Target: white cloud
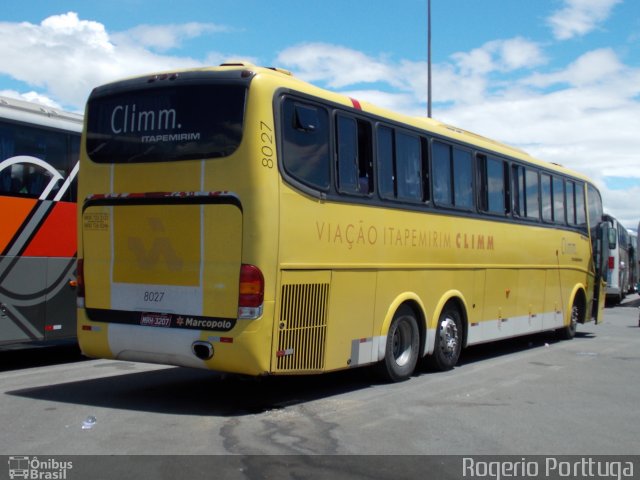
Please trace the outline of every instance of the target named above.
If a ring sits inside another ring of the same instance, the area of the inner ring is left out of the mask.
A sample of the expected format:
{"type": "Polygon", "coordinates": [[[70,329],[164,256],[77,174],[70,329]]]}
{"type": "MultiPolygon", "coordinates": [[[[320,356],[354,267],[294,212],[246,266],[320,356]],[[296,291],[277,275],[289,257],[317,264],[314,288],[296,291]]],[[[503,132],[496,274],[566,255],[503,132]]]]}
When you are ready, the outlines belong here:
{"type": "Polygon", "coordinates": [[[229,28],[209,23],[190,22],[185,24],[157,25],[140,25],[127,31],[115,34],[112,37],[114,41],[118,43],[127,44],[164,51],[174,48],[179,47],[185,39],[190,39],[195,38],[207,33],[224,32],[229,31],[229,28]]]}
{"type": "Polygon", "coordinates": [[[507,72],[525,68],[531,69],[547,62],[538,44],[519,37],[511,39],[491,41],[469,52],[459,52],[452,55],[461,73],[465,75],[486,74],[495,71],[507,72]]]}
{"type": "Polygon", "coordinates": [[[367,83],[385,82],[395,87],[402,88],[404,84],[394,70],[393,65],[383,60],[369,57],[361,52],[341,46],[322,43],[310,43],[294,46],[286,49],[277,56],[276,62],[293,69],[300,78],[310,82],[321,82],[330,88],[339,89],[351,85],[367,83]]]}
{"type": "Polygon", "coordinates": [[[536,74],[530,77],[527,81],[530,85],[541,87],[549,86],[560,83],[566,83],[575,86],[585,86],[597,83],[605,84],[614,81],[617,76],[625,74],[626,68],[618,58],[613,49],[600,49],[585,53],[573,62],[563,71],[549,74],[536,74]]]}
{"type": "Polygon", "coordinates": [[[128,34],[110,35],[102,24],[93,21],[81,20],[75,12],[49,17],[39,24],[0,22],[0,57],[3,61],[0,65],[0,74],[8,75],[29,85],[43,90],[58,102],[73,110],[81,109],[93,87],[118,78],[155,71],[198,66],[202,66],[202,62],[191,58],[156,54],[144,47],[152,45],[157,48],[174,46],[183,38],[195,36],[215,28],[207,24],[195,24],[177,25],[152,29],[145,36],[143,30],[133,30],[128,34]],[[137,36],[139,43],[129,41],[137,36]]]}
{"type": "Polygon", "coordinates": [[[623,0],[564,0],[565,6],[550,16],[547,20],[553,31],[555,38],[561,40],[566,40],[578,36],[582,36],[592,31],[608,18],[614,6],[623,0]]]}

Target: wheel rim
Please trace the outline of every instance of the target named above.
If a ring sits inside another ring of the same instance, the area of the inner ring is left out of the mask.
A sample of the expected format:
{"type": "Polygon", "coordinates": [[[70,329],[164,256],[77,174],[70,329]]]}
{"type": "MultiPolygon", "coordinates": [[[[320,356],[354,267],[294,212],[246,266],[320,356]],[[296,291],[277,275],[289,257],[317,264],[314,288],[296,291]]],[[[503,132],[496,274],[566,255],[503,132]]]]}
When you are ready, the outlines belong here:
{"type": "Polygon", "coordinates": [[[577,305],[574,305],[572,309],[572,310],[569,327],[572,332],[576,332],[577,322],[580,313],[577,305]]]}
{"type": "Polygon", "coordinates": [[[396,329],[393,334],[393,356],[395,361],[398,366],[404,366],[410,361],[412,354],[412,342],[413,334],[411,326],[407,321],[400,321],[398,324],[396,329]]]}
{"type": "Polygon", "coordinates": [[[456,354],[459,343],[459,336],[457,324],[451,317],[447,317],[441,322],[440,335],[440,346],[441,350],[446,356],[450,357],[456,354]]]}

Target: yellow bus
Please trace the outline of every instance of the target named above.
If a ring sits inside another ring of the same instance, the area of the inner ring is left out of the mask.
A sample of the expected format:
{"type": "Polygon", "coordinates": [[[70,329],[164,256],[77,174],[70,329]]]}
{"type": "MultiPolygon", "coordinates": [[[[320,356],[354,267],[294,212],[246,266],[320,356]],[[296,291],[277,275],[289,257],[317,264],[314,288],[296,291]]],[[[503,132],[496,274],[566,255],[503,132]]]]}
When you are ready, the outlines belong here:
{"type": "Polygon", "coordinates": [[[374,364],[389,381],[406,380],[422,360],[439,370],[453,369],[464,346],[550,330],[570,339],[577,324],[599,317],[602,308],[601,237],[597,234],[602,215],[601,198],[596,187],[583,176],[562,167],[539,161],[523,152],[431,119],[406,117],[305,83],[286,71],[241,63],[130,78],[93,89],[87,105],[80,166],[78,337],[83,352],[88,356],[195,367],[249,375],[318,373],[374,364]]]}

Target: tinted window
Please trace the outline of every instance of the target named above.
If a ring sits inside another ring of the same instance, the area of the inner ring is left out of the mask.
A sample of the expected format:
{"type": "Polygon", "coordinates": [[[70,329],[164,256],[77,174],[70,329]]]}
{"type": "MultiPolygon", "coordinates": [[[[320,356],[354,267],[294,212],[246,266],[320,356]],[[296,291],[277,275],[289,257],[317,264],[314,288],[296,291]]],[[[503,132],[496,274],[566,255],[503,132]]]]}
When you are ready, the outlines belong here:
{"type": "Polygon", "coordinates": [[[340,191],[353,193],[358,192],[357,135],[357,125],[355,119],[338,116],[337,121],[337,136],[338,158],[338,185],[340,191]]]}
{"type": "Polygon", "coordinates": [[[358,185],[360,194],[368,194],[374,191],[373,149],[372,128],[370,122],[359,120],[357,121],[358,131],[358,185]]]}
{"type": "Polygon", "coordinates": [[[576,225],[576,215],[575,192],[575,183],[571,181],[566,181],[566,203],[567,221],[569,225],[576,225]]]}
{"type": "Polygon", "coordinates": [[[6,122],[0,122],[0,164],[4,163],[0,173],[0,193],[47,199],[59,198],[64,201],[75,201],[75,181],[70,185],[63,186],[78,160],[80,135],[6,122]]]}
{"type": "Polygon", "coordinates": [[[191,84],[187,86],[177,86],[137,90],[91,98],[87,110],[87,152],[93,161],[103,163],[153,162],[221,157],[229,155],[237,149],[241,141],[245,106],[246,87],[241,85],[191,84]]]}
{"type": "Polygon", "coordinates": [[[435,203],[439,205],[449,205],[453,204],[452,195],[451,168],[451,146],[438,142],[433,142],[432,150],[433,154],[432,164],[433,184],[433,194],[435,203]]]}
{"type": "Polygon", "coordinates": [[[539,192],[538,175],[536,171],[530,169],[526,169],[526,174],[525,178],[526,186],[526,201],[527,207],[526,214],[527,218],[536,219],[540,219],[539,196],[539,192]]]}
{"type": "Polygon", "coordinates": [[[395,183],[394,164],[393,159],[394,155],[393,134],[393,129],[386,127],[379,127],[377,130],[377,154],[379,185],[380,195],[384,198],[395,198],[395,192],[394,187],[395,183]]]}
{"type": "Polygon", "coordinates": [[[283,146],[282,159],[285,171],[298,180],[310,186],[323,190],[328,190],[330,182],[330,168],[328,112],[323,108],[300,103],[287,98],[283,103],[283,114],[282,122],[283,146]]]}
{"type": "Polygon", "coordinates": [[[414,200],[418,201],[422,199],[422,179],[421,156],[420,142],[419,137],[398,132],[396,139],[396,160],[397,182],[397,195],[399,199],[408,200],[414,200]]]}
{"type": "Polygon", "coordinates": [[[350,117],[339,115],[337,119],[337,148],[338,170],[338,188],[340,192],[367,195],[373,191],[373,173],[371,139],[371,128],[369,123],[350,117]]]}
{"type": "Polygon", "coordinates": [[[378,170],[380,194],[384,198],[414,201],[423,201],[422,148],[422,143],[420,137],[382,126],[377,128],[377,140],[378,170]]]}
{"type": "Polygon", "coordinates": [[[586,208],[584,190],[584,184],[580,182],[575,184],[575,190],[576,212],[576,224],[581,228],[586,229],[586,208]]]}
{"type": "Polygon", "coordinates": [[[525,192],[525,183],[524,168],[519,166],[512,166],[513,190],[513,210],[515,214],[521,217],[524,217],[526,213],[525,192]]]}
{"type": "Polygon", "coordinates": [[[453,148],[453,164],[454,204],[455,206],[469,209],[473,207],[473,195],[472,172],[472,160],[471,153],[467,151],[453,148]]]}
{"type": "Polygon", "coordinates": [[[587,187],[588,203],[588,213],[590,228],[593,229],[602,221],[603,211],[602,201],[599,193],[597,189],[592,185],[588,185],[587,187]]]}
{"type": "Polygon", "coordinates": [[[434,199],[437,204],[444,206],[452,206],[469,209],[473,206],[472,159],[470,152],[436,141],[433,145],[433,179],[434,199]]]}
{"type": "Polygon", "coordinates": [[[564,181],[560,178],[554,176],[552,184],[553,198],[553,214],[555,222],[564,224],[566,222],[565,213],[565,202],[564,181]]]}
{"type": "Polygon", "coordinates": [[[541,174],[540,181],[541,179],[541,194],[542,218],[544,221],[551,222],[553,221],[552,194],[552,179],[550,175],[546,174],[541,174]]]}
{"type": "Polygon", "coordinates": [[[513,171],[514,193],[514,213],[521,217],[525,217],[531,219],[540,219],[540,213],[539,186],[538,172],[532,169],[513,165],[513,171]]]}
{"type": "Polygon", "coordinates": [[[480,156],[480,169],[482,209],[487,212],[504,215],[507,211],[506,206],[505,177],[505,162],[495,158],[480,156]]]}

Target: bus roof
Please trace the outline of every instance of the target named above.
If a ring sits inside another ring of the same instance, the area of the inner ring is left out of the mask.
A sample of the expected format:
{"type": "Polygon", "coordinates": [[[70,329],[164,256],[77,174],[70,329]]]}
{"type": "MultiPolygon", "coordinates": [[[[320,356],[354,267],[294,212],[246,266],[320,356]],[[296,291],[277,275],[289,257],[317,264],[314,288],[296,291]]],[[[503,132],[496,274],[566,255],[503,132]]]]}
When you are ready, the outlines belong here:
{"type": "Polygon", "coordinates": [[[5,119],[28,124],[33,124],[45,127],[81,133],[82,129],[83,116],[75,113],[67,112],[62,110],[4,96],[0,96],[0,119],[5,119]]]}
{"type": "Polygon", "coordinates": [[[321,88],[296,77],[290,71],[275,67],[260,67],[246,61],[240,61],[221,64],[216,67],[207,67],[151,73],[146,75],[139,75],[120,80],[125,81],[133,79],[183,72],[212,71],[249,71],[254,75],[271,77],[278,86],[287,88],[349,107],[358,109],[364,112],[400,123],[415,128],[477,148],[530,163],[593,183],[585,175],[558,164],[537,159],[521,149],[506,144],[434,119],[425,117],[414,117],[389,110],[364,101],[357,100],[345,95],[321,88]]]}

